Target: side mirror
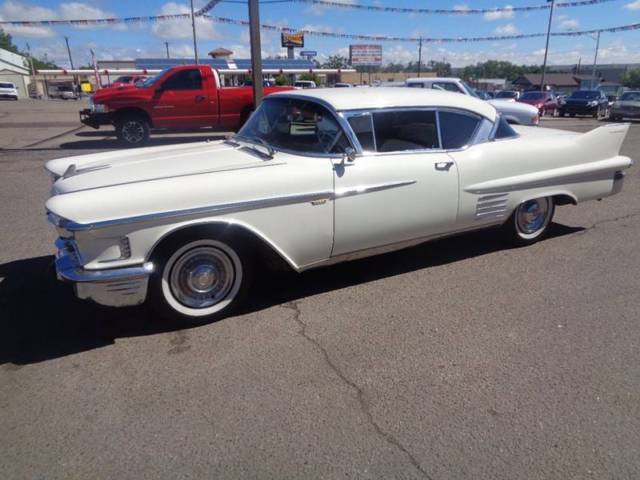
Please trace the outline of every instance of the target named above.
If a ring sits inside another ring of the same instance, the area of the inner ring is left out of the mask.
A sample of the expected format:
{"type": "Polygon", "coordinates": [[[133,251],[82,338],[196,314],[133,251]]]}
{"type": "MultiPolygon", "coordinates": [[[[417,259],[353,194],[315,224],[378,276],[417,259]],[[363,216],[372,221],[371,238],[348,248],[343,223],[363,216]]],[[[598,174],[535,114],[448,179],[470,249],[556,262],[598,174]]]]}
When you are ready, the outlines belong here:
{"type": "Polygon", "coordinates": [[[355,161],[356,157],[356,151],[351,147],[346,147],[344,150],[344,160],[345,160],[351,163],[355,161]]]}

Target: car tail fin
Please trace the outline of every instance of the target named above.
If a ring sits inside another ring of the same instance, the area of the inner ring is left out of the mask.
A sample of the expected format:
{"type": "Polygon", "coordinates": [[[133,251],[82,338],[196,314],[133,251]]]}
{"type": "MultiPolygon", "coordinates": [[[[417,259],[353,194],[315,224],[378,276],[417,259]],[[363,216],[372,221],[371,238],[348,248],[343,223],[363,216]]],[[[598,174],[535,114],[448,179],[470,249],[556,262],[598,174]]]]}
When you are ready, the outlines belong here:
{"type": "Polygon", "coordinates": [[[606,158],[619,155],[620,149],[631,124],[626,123],[624,124],[615,124],[605,125],[585,133],[578,137],[578,142],[592,155],[596,158],[606,158]]]}

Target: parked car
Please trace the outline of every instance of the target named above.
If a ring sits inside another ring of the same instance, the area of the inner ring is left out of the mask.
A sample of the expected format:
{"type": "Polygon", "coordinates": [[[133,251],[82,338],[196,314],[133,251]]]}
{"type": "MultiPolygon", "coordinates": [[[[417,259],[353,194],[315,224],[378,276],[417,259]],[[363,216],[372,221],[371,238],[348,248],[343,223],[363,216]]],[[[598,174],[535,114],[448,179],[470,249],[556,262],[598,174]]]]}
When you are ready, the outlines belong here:
{"type": "Polygon", "coordinates": [[[148,77],[147,75],[136,74],[126,75],[118,77],[110,84],[103,88],[114,88],[130,86],[134,86],[138,83],[144,82],[148,77]]]}
{"type": "Polygon", "coordinates": [[[518,100],[520,97],[520,92],[515,90],[503,90],[497,92],[494,98],[498,99],[509,100],[518,100]]]}
{"type": "MultiPolygon", "coordinates": [[[[486,100],[493,105],[504,117],[510,124],[537,125],[539,122],[539,115],[538,111],[535,107],[524,104],[517,103],[512,100],[496,99],[486,100]]],[[[417,78],[411,78],[406,80],[406,86],[413,88],[428,88],[453,92],[460,93],[478,98],[476,92],[465,82],[459,78],[435,77],[419,77],[417,78]]]]}
{"type": "Polygon", "coordinates": [[[592,116],[597,119],[605,118],[608,114],[608,99],[601,90],[577,90],[571,94],[560,108],[560,116],[570,115],[572,118],[576,115],[587,115],[592,116]]]}
{"type": "MultiPolygon", "coordinates": [[[[252,88],[243,87],[220,87],[220,80],[216,71],[205,65],[184,65],[165,70],[155,76],[135,85],[135,88],[115,89],[100,89],[90,100],[90,108],[80,111],[81,122],[96,129],[104,125],[115,126],[117,138],[126,146],[141,146],[149,140],[151,129],[195,129],[205,127],[211,127],[229,130],[237,130],[246,120],[254,109],[252,88]]],[[[265,87],[264,92],[265,96],[277,91],[287,90],[292,87],[265,87]]]]}
{"type": "Polygon", "coordinates": [[[489,100],[494,98],[494,96],[491,92],[475,89],[474,92],[475,92],[477,97],[484,100],[489,100]]]}
{"type": "Polygon", "coordinates": [[[8,82],[0,82],[0,98],[12,99],[18,101],[18,92],[16,87],[14,83],[8,82]]]}
{"type": "Polygon", "coordinates": [[[315,81],[305,80],[299,80],[295,81],[294,86],[297,89],[310,89],[317,88],[315,81]]]}
{"type": "Polygon", "coordinates": [[[56,268],[60,278],[74,283],[77,296],[116,307],[146,302],[164,315],[190,323],[206,322],[230,313],[248,295],[252,268],[261,261],[278,262],[298,272],[400,248],[465,231],[496,227],[515,245],[528,245],[541,239],[551,223],[556,206],[603,198],[621,191],[626,168],[633,162],[618,152],[630,125],[608,124],[584,134],[536,127],[510,126],[491,104],[470,96],[430,90],[417,91],[406,88],[379,88],[371,89],[327,89],[283,92],[268,96],[236,136],[225,141],[166,146],[77,156],[48,161],[46,167],[54,181],[46,209],[59,234],[56,268]]]}
{"type": "Polygon", "coordinates": [[[349,83],[338,82],[334,84],[335,89],[336,88],[352,88],[353,86],[353,85],[349,83]]]}
{"type": "Polygon", "coordinates": [[[61,99],[66,100],[78,100],[79,96],[76,89],[73,85],[61,85],[56,88],[55,96],[61,99]]]}
{"type": "Polygon", "coordinates": [[[640,118],[640,91],[627,91],[612,105],[610,113],[610,119],[614,121],[623,119],[624,118],[640,118]]]}
{"type": "Polygon", "coordinates": [[[522,94],[517,101],[531,105],[538,109],[540,116],[549,115],[555,116],[558,114],[560,106],[554,94],[547,91],[527,91],[522,94]]]}

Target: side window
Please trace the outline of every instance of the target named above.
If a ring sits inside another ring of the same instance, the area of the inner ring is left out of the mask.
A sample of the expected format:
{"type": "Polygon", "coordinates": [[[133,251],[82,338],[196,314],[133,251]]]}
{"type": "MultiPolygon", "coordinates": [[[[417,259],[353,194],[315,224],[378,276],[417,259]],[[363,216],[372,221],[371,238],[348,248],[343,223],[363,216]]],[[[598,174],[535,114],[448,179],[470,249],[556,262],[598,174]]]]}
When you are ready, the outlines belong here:
{"type": "Polygon", "coordinates": [[[407,82],[407,86],[413,88],[424,88],[424,84],[421,82],[409,82],[408,84],[407,82]]]}
{"type": "Polygon", "coordinates": [[[375,151],[374,135],[373,132],[371,114],[355,115],[348,118],[348,122],[362,147],[363,151],[375,151]]]}
{"type": "Polygon", "coordinates": [[[163,85],[163,90],[198,90],[202,89],[202,77],[199,69],[190,69],[177,72],[166,80],[163,85]]]}
{"type": "Polygon", "coordinates": [[[457,149],[469,144],[470,141],[480,122],[479,118],[467,114],[445,111],[439,112],[440,130],[441,138],[444,149],[457,149]]]}
{"type": "Polygon", "coordinates": [[[500,117],[499,120],[498,127],[495,134],[495,139],[502,139],[506,138],[517,137],[518,135],[504,117],[500,117]]]}
{"type": "Polygon", "coordinates": [[[440,89],[457,93],[464,93],[455,83],[447,82],[434,82],[432,88],[436,87],[440,89]]]}
{"type": "Polygon", "coordinates": [[[373,118],[377,151],[384,152],[430,149],[439,148],[435,111],[391,111],[374,113],[373,118]]]}

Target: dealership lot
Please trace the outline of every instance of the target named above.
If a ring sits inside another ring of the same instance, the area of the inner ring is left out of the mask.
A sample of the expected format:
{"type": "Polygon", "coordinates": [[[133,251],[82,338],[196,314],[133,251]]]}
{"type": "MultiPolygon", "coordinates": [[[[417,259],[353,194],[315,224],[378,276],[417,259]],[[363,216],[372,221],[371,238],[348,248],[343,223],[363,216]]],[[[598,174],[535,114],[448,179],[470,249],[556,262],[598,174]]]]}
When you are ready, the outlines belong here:
{"type": "MultiPolygon", "coordinates": [[[[143,308],[109,309],[77,301],[68,287],[57,283],[52,269],[54,232],[45,222],[43,205],[51,183],[41,168],[47,159],[114,149],[117,145],[109,132],[80,128],[76,114],[85,102],[24,102],[0,102],[0,241],[0,463],[0,478],[554,478],[637,478],[640,474],[637,446],[640,442],[640,337],[639,316],[640,176],[637,165],[629,171],[623,193],[602,201],[558,208],[550,237],[530,248],[508,249],[489,231],[434,242],[403,251],[297,275],[264,275],[257,280],[249,307],[243,313],[207,326],[182,330],[162,321],[143,308]]],[[[542,126],[584,131],[598,126],[594,119],[545,119],[542,126]]],[[[153,145],[221,137],[220,133],[178,133],[152,137],[153,145]]],[[[634,158],[640,150],[640,125],[634,123],[621,152],[634,158]]]]}

